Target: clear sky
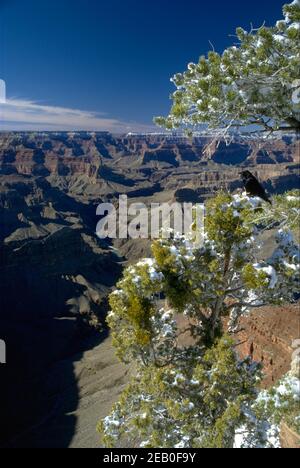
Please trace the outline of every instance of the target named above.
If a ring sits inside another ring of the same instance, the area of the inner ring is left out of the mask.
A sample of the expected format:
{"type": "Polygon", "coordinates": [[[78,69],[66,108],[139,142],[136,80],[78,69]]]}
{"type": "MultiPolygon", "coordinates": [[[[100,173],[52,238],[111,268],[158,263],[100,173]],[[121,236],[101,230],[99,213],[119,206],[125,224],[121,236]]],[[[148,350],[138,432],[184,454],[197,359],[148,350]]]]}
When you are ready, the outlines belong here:
{"type": "Polygon", "coordinates": [[[281,18],[284,0],[230,0],[224,1],[206,0],[25,0],[0,0],[0,78],[6,81],[7,104],[0,109],[1,129],[87,129],[121,131],[151,129],[153,116],[167,114],[170,105],[169,96],[173,88],[169,78],[175,73],[184,70],[190,61],[195,61],[210,49],[209,40],[219,52],[235,41],[231,36],[238,25],[249,29],[251,21],[256,26],[260,26],[265,20],[268,26],[281,18]]]}

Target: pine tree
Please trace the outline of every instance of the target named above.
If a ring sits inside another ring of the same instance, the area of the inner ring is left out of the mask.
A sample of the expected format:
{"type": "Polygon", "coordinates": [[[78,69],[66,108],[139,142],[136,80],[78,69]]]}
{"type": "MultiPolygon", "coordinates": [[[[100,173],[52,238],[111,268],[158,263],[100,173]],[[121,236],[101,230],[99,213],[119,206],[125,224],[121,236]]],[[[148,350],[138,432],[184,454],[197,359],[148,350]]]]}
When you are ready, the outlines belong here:
{"type": "Polygon", "coordinates": [[[153,258],[144,260],[126,270],[116,290],[110,297],[111,310],[108,320],[117,354],[122,361],[133,366],[134,372],[131,382],[110,414],[98,425],[105,445],[111,447],[121,444],[124,439],[133,445],[170,448],[205,447],[214,448],[233,447],[238,430],[248,434],[249,445],[267,446],[266,423],[256,421],[255,409],[261,370],[251,359],[239,360],[232,335],[238,329],[240,317],[253,312],[258,306],[291,302],[298,287],[300,253],[286,224],[293,224],[299,213],[299,190],[287,196],[278,197],[276,210],[256,198],[249,198],[245,195],[222,193],[208,203],[204,241],[201,247],[194,246],[193,236],[176,236],[171,240],[160,240],[153,245],[153,258]],[[276,248],[272,256],[264,262],[258,260],[259,250],[259,234],[267,227],[275,213],[277,217],[276,248]],[[278,225],[280,211],[282,227],[278,225]]]}
{"type": "Polygon", "coordinates": [[[277,130],[282,128],[300,131],[300,101],[299,97],[300,85],[300,0],[295,0],[292,4],[283,6],[284,19],[277,22],[275,26],[271,27],[262,26],[249,32],[241,28],[237,29],[236,34],[238,43],[224,51],[221,55],[214,51],[209,52],[207,57],[201,56],[198,63],[190,63],[186,72],[176,74],[172,80],[177,89],[172,96],[173,104],[170,114],[167,118],[160,117],[156,119],[156,123],[168,129],[184,128],[194,130],[202,124],[207,124],[210,129],[223,129],[222,133],[226,134],[231,127],[239,128],[254,125],[269,131],[277,130]]]}

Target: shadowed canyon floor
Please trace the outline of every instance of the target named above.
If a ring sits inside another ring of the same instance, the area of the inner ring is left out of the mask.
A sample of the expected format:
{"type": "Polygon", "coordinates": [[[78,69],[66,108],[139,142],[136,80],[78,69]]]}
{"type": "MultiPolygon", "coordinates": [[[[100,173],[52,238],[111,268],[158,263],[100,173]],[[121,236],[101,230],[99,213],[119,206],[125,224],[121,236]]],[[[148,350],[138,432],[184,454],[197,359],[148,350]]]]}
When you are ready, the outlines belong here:
{"type": "Polygon", "coordinates": [[[9,443],[11,447],[27,447],[39,448],[43,447],[100,448],[100,437],[96,430],[96,426],[99,420],[108,414],[112,406],[127,383],[129,376],[129,370],[118,361],[114,354],[110,338],[105,339],[101,342],[96,336],[81,344],[88,349],[91,345],[91,349],[58,362],[52,366],[47,375],[47,392],[44,396],[45,400],[51,399],[52,407],[46,415],[9,443]],[[69,372],[72,368],[72,379],[69,372]]]}

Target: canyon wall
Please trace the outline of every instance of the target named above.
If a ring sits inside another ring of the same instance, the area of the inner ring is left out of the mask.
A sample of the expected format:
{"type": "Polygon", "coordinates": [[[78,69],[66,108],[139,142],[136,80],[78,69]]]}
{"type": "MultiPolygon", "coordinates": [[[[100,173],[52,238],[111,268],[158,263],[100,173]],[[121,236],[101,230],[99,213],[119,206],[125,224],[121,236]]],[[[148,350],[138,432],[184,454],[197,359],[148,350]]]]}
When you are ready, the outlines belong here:
{"type": "MultiPolygon", "coordinates": [[[[0,367],[1,378],[0,401],[5,401],[1,414],[0,445],[21,446],[76,446],[96,440],[94,418],[89,425],[88,418],[105,399],[105,412],[126,381],[124,370],[116,366],[114,392],[105,392],[105,382],[111,378],[109,361],[114,363],[113,350],[105,345],[105,361],[103,365],[101,340],[105,337],[104,319],[107,308],[107,296],[120,276],[124,264],[149,254],[149,242],[117,241],[113,246],[96,238],[96,205],[102,201],[116,201],[119,195],[125,193],[133,200],[148,203],[174,200],[200,202],[214,195],[216,191],[225,188],[233,191],[241,187],[239,172],[246,167],[257,174],[271,194],[299,187],[300,150],[299,141],[292,137],[284,137],[268,141],[235,139],[229,146],[205,136],[192,139],[162,135],[137,135],[117,136],[106,133],[1,133],[0,141],[0,338],[6,340],[8,365],[0,367]]],[[[254,358],[265,362],[268,385],[287,370],[292,340],[297,338],[298,308],[261,310],[253,319],[246,320],[240,337],[242,354],[253,353],[254,358]]],[[[98,412],[104,416],[102,407],[98,412]]]]}

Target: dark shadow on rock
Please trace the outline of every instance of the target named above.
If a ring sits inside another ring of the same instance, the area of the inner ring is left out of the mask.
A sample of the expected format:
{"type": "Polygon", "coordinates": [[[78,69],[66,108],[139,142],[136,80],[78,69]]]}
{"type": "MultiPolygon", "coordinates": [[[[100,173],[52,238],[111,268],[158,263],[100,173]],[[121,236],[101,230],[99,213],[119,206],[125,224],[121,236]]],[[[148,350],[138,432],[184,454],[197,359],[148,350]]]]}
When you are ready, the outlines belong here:
{"type": "Polygon", "coordinates": [[[98,151],[103,158],[111,160],[113,159],[110,154],[108,150],[103,143],[104,142],[99,141],[95,141],[95,146],[98,151]]]}
{"type": "Polygon", "coordinates": [[[236,143],[232,143],[227,146],[225,142],[221,142],[212,159],[216,163],[228,165],[238,165],[244,163],[250,155],[249,147],[246,145],[241,145],[236,143]]]}
{"type": "Polygon", "coordinates": [[[153,151],[146,151],[143,158],[143,164],[146,164],[152,162],[156,162],[157,164],[161,163],[165,163],[172,166],[177,167],[179,167],[179,163],[176,158],[176,152],[171,149],[159,149],[161,150],[153,151]]]}
{"type": "Polygon", "coordinates": [[[128,187],[133,187],[136,183],[132,180],[127,178],[123,175],[119,173],[113,171],[113,170],[106,166],[102,166],[99,170],[99,177],[102,178],[107,181],[112,182],[128,187]]]}
{"type": "Polygon", "coordinates": [[[182,188],[184,189],[178,189],[175,193],[175,198],[176,202],[181,203],[193,203],[193,204],[197,203],[201,203],[201,198],[198,194],[196,190],[191,189],[187,188],[182,188]]]}
{"type": "MultiPolygon", "coordinates": [[[[260,150],[259,150],[256,156],[256,160],[257,164],[276,164],[276,162],[276,161],[271,158],[266,150],[262,149],[260,150]]],[[[280,156],[280,158],[277,162],[283,162],[280,156]]]]}
{"type": "Polygon", "coordinates": [[[27,332],[29,337],[34,332],[35,336],[34,341],[29,344],[32,350],[32,356],[28,355],[26,343],[23,335],[19,340],[20,345],[17,349],[14,342],[18,336],[15,330],[9,333],[13,333],[14,339],[6,341],[9,349],[15,350],[8,358],[10,362],[1,374],[9,384],[7,391],[1,394],[2,401],[8,402],[1,413],[1,421],[0,446],[4,448],[68,448],[75,434],[77,420],[75,413],[78,407],[79,399],[77,382],[74,373],[74,362],[78,362],[82,358],[83,353],[99,345],[107,336],[107,332],[100,333],[90,332],[85,335],[74,328],[74,324],[67,323],[63,319],[60,324],[48,323],[48,329],[43,325],[34,330],[29,330],[22,323],[22,333],[27,332]],[[57,355],[57,359],[49,365],[47,361],[57,355]],[[70,340],[65,339],[66,333],[69,334],[70,340]],[[42,328],[44,332],[40,333],[42,328]]]}
{"type": "MultiPolygon", "coordinates": [[[[80,360],[83,353],[101,342],[105,337],[105,333],[93,331],[83,322],[82,318],[71,313],[66,305],[66,298],[79,296],[83,291],[83,286],[70,284],[58,276],[46,279],[45,272],[33,272],[29,267],[25,273],[12,269],[10,277],[7,269],[0,272],[0,303],[1,307],[0,324],[0,337],[5,341],[7,349],[7,365],[0,365],[1,386],[0,391],[1,413],[0,446],[19,448],[68,448],[76,431],[76,419],[75,414],[79,401],[79,394],[74,373],[74,362],[80,360]]],[[[117,281],[115,276],[111,283],[117,281]]]]}
{"type": "Polygon", "coordinates": [[[299,190],[300,188],[300,175],[299,173],[297,174],[292,174],[285,176],[281,176],[276,179],[276,181],[269,181],[266,183],[266,187],[269,192],[273,194],[283,194],[290,190],[294,190],[296,186],[299,190]]]}
{"type": "MultiPolygon", "coordinates": [[[[21,321],[15,322],[1,322],[1,334],[5,339],[7,347],[7,364],[0,367],[1,379],[1,415],[0,446],[7,447],[36,447],[40,445],[35,442],[34,433],[56,416],[60,409],[60,397],[59,393],[52,392],[48,384],[48,376],[54,366],[53,362],[60,360],[78,333],[75,322],[67,319],[56,320],[50,319],[44,321],[28,322],[21,321]]],[[[68,407],[66,412],[63,416],[64,423],[64,430],[59,430],[56,442],[49,440],[45,441],[45,446],[60,447],[68,447],[73,435],[76,422],[74,418],[67,415],[76,410],[78,397],[72,369],[72,362],[66,362],[64,368],[64,377],[69,383],[70,394],[68,407]]]]}
{"type": "MultiPolygon", "coordinates": [[[[120,276],[122,268],[120,259],[96,238],[94,230],[96,216],[94,207],[76,202],[41,178],[36,181],[36,187],[43,192],[43,203],[51,202],[53,207],[62,213],[75,212],[83,224],[65,226],[63,219],[61,229],[41,239],[22,239],[0,244],[0,339],[5,341],[7,349],[7,365],[0,365],[0,405],[1,409],[0,446],[7,447],[64,448],[69,446],[76,431],[76,411],[79,400],[78,386],[74,373],[74,362],[79,361],[83,353],[103,340],[104,335],[90,327],[90,314],[99,318],[103,324],[107,305],[105,298],[120,276]]],[[[29,195],[32,186],[16,182],[20,192],[13,186],[7,191],[1,214],[12,215],[5,234],[9,235],[25,224],[18,220],[16,214],[25,210],[38,225],[43,225],[43,219],[38,219],[41,208],[39,204],[29,210],[24,203],[24,195],[29,195]],[[10,209],[9,202],[11,193],[15,193],[10,209]]]]}
{"type": "Polygon", "coordinates": [[[161,191],[161,185],[158,183],[156,183],[152,185],[154,186],[139,189],[132,191],[128,193],[127,194],[129,198],[137,198],[141,197],[142,198],[151,196],[161,191]]]}

